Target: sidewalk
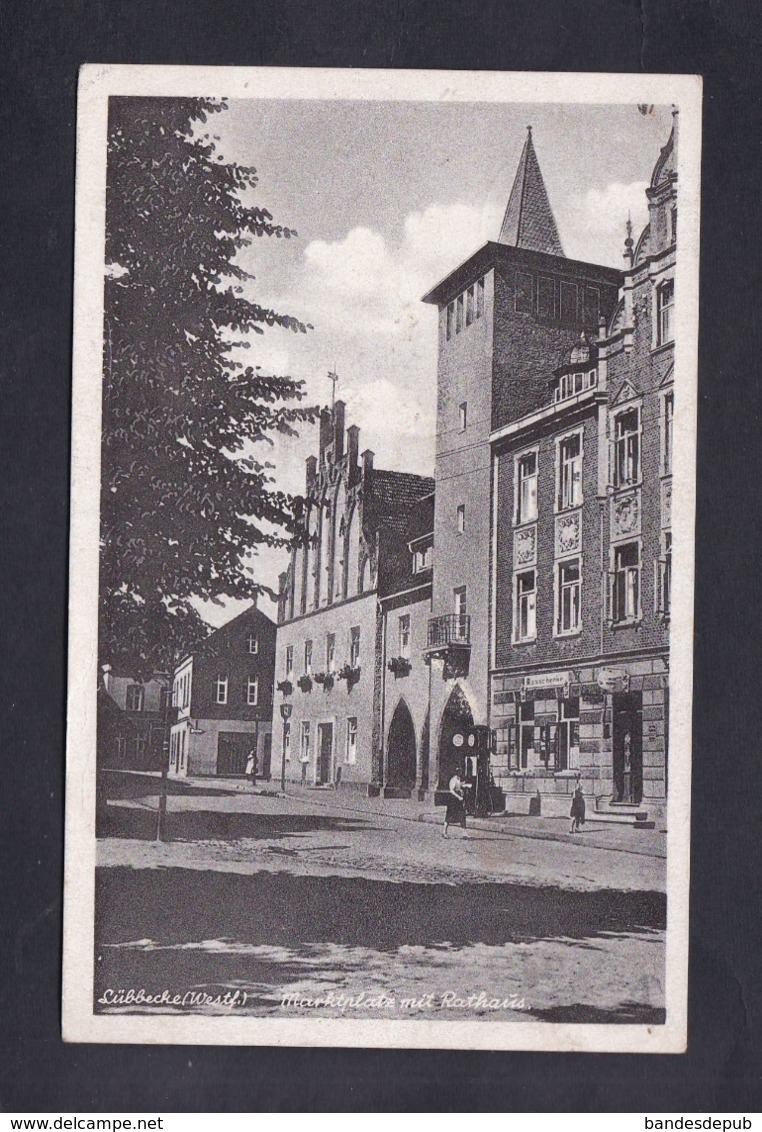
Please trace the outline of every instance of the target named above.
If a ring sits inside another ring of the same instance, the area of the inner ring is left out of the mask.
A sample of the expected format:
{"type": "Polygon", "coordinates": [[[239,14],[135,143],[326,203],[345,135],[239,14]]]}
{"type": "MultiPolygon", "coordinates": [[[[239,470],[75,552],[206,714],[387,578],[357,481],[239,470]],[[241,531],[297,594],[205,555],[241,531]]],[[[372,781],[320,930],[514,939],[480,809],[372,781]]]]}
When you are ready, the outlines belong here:
{"type": "MultiPolygon", "coordinates": [[[[666,858],[666,834],[664,830],[638,830],[628,825],[589,823],[577,834],[569,834],[569,818],[534,817],[509,813],[485,818],[468,817],[468,829],[512,837],[528,838],[540,841],[554,841],[655,858],[666,858]]],[[[387,799],[380,797],[371,798],[359,790],[305,787],[294,783],[287,783],[285,797],[309,806],[351,813],[392,817],[409,821],[442,824],[444,815],[443,808],[415,799],[387,799]]],[[[195,790],[204,789],[213,792],[239,793],[254,796],[283,797],[278,780],[255,785],[239,780],[189,777],[182,780],[174,779],[175,784],[184,781],[195,790]]]]}

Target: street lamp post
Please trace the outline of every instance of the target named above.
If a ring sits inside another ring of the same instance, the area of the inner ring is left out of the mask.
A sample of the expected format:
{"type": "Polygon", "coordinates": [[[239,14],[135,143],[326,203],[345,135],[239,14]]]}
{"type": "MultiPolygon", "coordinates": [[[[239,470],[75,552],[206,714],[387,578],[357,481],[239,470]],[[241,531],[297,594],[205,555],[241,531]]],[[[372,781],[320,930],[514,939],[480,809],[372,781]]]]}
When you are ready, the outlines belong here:
{"type": "Polygon", "coordinates": [[[285,794],[286,766],[286,728],[292,712],[293,705],[289,703],[284,703],[280,705],[280,711],[283,722],[282,751],[281,768],[281,791],[285,794]]]}

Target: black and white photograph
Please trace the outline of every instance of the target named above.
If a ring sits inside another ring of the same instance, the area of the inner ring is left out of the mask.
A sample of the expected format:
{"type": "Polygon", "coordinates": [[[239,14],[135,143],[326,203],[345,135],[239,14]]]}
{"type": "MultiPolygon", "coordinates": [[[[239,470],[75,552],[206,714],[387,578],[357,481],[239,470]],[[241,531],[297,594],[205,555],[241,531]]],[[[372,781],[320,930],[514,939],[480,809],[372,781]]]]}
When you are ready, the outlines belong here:
{"type": "Polygon", "coordinates": [[[686,1043],[701,81],[696,76],[450,73],[87,66],[79,75],[63,1017],[66,1041],[681,1052],[686,1043]]]}

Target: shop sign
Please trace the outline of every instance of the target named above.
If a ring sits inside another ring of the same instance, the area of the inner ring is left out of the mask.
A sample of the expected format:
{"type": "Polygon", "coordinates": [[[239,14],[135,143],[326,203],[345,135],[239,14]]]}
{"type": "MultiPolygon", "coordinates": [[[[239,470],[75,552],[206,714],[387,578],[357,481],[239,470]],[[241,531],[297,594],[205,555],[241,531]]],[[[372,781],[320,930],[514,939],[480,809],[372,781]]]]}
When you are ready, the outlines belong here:
{"type": "Polygon", "coordinates": [[[559,686],[567,685],[571,683],[571,673],[567,671],[526,675],[524,678],[524,689],[528,691],[531,690],[555,688],[559,686]]]}
{"type": "Polygon", "coordinates": [[[600,668],[597,679],[598,686],[605,692],[618,692],[627,691],[629,687],[630,675],[624,668],[600,668]]]}

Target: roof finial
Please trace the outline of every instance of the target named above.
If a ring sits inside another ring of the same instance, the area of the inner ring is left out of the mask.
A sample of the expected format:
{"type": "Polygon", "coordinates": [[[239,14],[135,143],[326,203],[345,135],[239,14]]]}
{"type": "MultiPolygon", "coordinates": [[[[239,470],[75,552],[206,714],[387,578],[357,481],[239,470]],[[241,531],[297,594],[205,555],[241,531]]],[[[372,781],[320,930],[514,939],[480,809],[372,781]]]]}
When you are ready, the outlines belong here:
{"type": "Polygon", "coordinates": [[[632,236],[633,229],[630,212],[628,210],[628,216],[626,224],[626,233],[624,257],[629,266],[632,266],[634,259],[633,247],[634,243],[632,236]]]}
{"type": "Polygon", "coordinates": [[[328,378],[332,383],[331,406],[331,411],[333,412],[335,404],[335,399],[336,385],[339,379],[339,377],[335,369],[328,373],[328,378]]]}

